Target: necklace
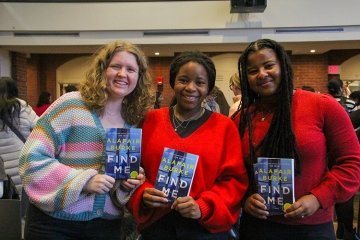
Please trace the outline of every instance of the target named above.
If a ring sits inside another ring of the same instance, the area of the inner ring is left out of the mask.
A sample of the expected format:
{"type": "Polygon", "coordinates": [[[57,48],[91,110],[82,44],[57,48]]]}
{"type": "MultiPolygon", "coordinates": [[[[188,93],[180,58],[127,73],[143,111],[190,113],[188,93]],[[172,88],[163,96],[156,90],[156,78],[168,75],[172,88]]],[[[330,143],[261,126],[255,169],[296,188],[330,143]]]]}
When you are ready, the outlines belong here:
{"type": "Polygon", "coordinates": [[[182,121],[178,119],[175,115],[175,105],[173,108],[173,112],[172,121],[174,126],[174,130],[177,131],[180,127],[184,129],[186,129],[189,124],[191,121],[196,119],[203,115],[203,114],[205,111],[204,107],[200,112],[193,116],[189,118],[182,121]]]}
{"type": "Polygon", "coordinates": [[[265,121],[266,117],[271,114],[271,112],[267,112],[263,113],[265,112],[260,112],[261,114],[261,120],[262,122],[265,121]]]}

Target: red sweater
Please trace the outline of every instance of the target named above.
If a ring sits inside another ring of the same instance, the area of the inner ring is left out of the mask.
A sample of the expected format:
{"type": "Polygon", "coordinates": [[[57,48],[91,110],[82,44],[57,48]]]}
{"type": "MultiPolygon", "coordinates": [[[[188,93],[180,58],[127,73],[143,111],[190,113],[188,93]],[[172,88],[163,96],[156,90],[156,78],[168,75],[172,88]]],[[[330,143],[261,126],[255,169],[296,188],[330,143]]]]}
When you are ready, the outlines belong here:
{"type": "MultiPolygon", "coordinates": [[[[316,196],[321,205],[320,209],[311,216],[306,217],[302,219],[285,219],[282,217],[271,217],[270,220],[284,223],[285,224],[319,224],[332,221],[333,205],[337,202],[341,202],[346,200],[353,196],[359,188],[360,176],[360,148],[349,117],[340,104],[332,97],[326,95],[313,93],[297,89],[293,97],[292,110],[292,120],[301,163],[301,174],[295,177],[295,197],[297,199],[304,195],[311,193],[316,196]],[[327,165],[327,152],[329,151],[336,161],[336,163],[328,172],[327,165]]],[[[263,122],[259,120],[260,116],[253,118],[254,130],[254,143],[257,144],[262,140],[269,127],[271,118],[268,118],[263,122]]],[[[247,130],[242,141],[243,153],[246,160],[249,153],[248,134],[247,130]]],[[[239,123],[239,115],[235,118],[235,122],[239,123]]]]}
{"type": "Polygon", "coordinates": [[[201,211],[201,217],[198,222],[211,233],[228,231],[235,222],[239,214],[240,208],[240,203],[248,187],[248,182],[245,168],[242,157],[240,138],[235,124],[228,118],[217,113],[213,113],[207,121],[188,137],[182,138],[175,132],[170,120],[168,107],[149,112],[145,118],[143,129],[142,160],[142,165],[146,174],[146,182],[136,190],[128,203],[128,207],[139,224],[140,231],[162,217],[170,211],[170,205],[166,208],[144,208],[142,204],[142,196],[145,188],[153,188],[163,150],[166,147],[196,154],[200,156],[190,192],[190,195],[195,199],[199,206],[201,211]]]}
{"type": "Polygon", "coordinates": [[[38,106],[34,107],[34,110],[37,115],[40,116],[44,113],[51,104],[49,103],[50,104],[45,104],[39,107],[38,106]]]}

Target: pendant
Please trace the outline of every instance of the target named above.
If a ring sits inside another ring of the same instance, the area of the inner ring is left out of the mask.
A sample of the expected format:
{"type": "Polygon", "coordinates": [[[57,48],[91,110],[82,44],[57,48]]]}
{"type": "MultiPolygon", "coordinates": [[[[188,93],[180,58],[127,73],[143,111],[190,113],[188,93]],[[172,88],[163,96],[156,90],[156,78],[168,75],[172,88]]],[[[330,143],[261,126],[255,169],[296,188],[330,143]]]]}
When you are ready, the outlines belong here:
{"type": "Polygon", "coordinates": [[[261,120],[262,122],[265,121],[265,117],[262,117],[261,120]]]}

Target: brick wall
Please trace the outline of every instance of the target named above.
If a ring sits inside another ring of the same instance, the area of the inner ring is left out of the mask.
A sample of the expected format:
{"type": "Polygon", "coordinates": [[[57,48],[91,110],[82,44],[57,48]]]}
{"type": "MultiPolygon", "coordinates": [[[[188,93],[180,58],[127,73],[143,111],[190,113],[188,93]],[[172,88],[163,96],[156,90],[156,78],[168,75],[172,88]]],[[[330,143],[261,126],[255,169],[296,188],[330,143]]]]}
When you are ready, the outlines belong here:
{"type": "MultiPolygon", "coordinates": [[[[12,76],[18,83],[20,93],[20,97],[28,101],[33,106],[36,104],[38,95],[45,90],[56,96],[56,69],[64,63],[74,58],[86,55],[84,54],[33,54],[28,59],[25,54],[17,53],[12,53],[12,76]]],[[[304,85],[308,85],[314,87],[316,91],[327,92],[327,81],[331,76],[327,74],[327,66],[330,64],[340,64],[360,52],[356,50],[350,51],[346,50],[331,52],[319,55],[294,55],[290,56],[293,65],[295,81],[294,83],[295,87],[299,88],[304,85]],[[337,62],[333,61],[338,58],[337,62]]],[[[163,97],[162,106],[168,106],[173,96],[173,91],[170,86],[169,81],[169,68],[173,57],[149,57],[150,73],[154,81],[155,86],[157,76],[163,77],[163,97]]]]}
{"type": "Polygon", "coordinates": [[[27,70],[26,55],[21,53],[11,53],[11,67],[12,65],[11,71],[11,75],[13,79],[17,82],[17,85],[19,93],[19,98],[23,99],[27,101],[27,88],[28,90],[27,83],[27,70]]]}
{"type": "Polygon", "coordinates": [[[152,77],[155,84],[156,84],[156,78],[159,77],[163,77],[163,84],[161,88],[162,90],[162,96],[163,98],[161,103],[160,106],[166,106],[170,105],[171,100],[173,97],[173,91],[169,83],[169,74],[170,64],[173,58],[171,57],[156,57],[158,58],[153,57],[155,58],[150,58],[148,59],[150,68],[150,73],[152,77]]]}
{"type": "Polygon", "coordinates": [[[313,87],[316,91],[327,92],[327,85],[328,77],[327,70],[328,62],[327,57],[324,53],[323,55],[295,55],[291,56],[291,59],[294,72],[294,88],[301,88],[301,86],[305,85],[313,87]]]}

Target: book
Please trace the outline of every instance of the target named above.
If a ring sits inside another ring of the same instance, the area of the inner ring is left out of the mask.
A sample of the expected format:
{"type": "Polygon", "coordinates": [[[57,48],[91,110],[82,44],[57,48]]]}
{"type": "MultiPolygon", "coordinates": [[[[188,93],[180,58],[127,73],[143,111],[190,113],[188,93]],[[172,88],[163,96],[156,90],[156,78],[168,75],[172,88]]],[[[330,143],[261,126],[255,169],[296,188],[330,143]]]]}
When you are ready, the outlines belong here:
{"type": "Polygon", "coordinates": [[[163,155],[162,155],[155,183],[155,188],[162,191],[167,195],[167,199],[171,202],[175,201],[177,197],[183,197],[188,196],[190,191],[196,168],[199,156],[198,155],[169,148],[164,148],[163,155]]]}
{"type": "Polygon", "coordinates": [[[105,174],[110,176],[116,179],[121,179],[136,178],[139,173],[141,157],[141,151],[142,129],[138,128],[106,128],[106,144],[105,149],[106,153],[105,166],[105,174]]]}
{"type": "Polygon", "coordinates": [[[287,208],[293,204],[295,200],[294,185],[294,159],[284,158],[267,158],[259,157],[258,162],[254,164],[254,176],[257,187],[257,191],[264,199],[266,203],[265,204],[270,215],[282,215],[287,208]]]}

